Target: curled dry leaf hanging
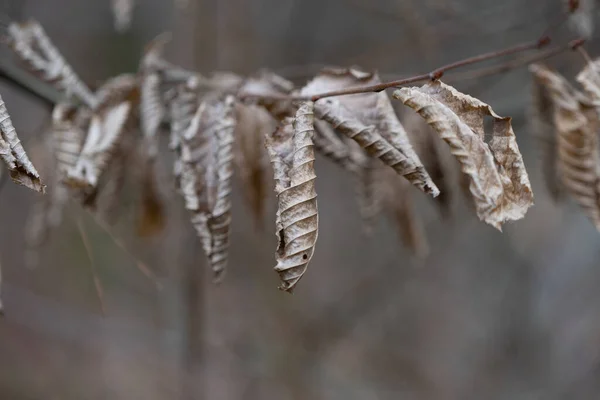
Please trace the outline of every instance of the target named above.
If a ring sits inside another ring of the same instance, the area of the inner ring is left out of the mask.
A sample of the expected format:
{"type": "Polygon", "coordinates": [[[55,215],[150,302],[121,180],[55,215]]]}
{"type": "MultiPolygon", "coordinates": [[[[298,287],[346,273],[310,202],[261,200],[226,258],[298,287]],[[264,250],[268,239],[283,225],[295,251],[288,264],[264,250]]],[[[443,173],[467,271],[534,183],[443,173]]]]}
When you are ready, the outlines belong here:
{"type": "Polygon", "coordinates": [[[45,191],[45,185],[42,184],[39,174],[29,159],[24,149],[13,125],[6,106],[1,96],[0,98],[0,157],[7,167],[9,171],[11,179],[15,182],[42,193],[45,191]]]}
{"type": "Polygon", "coordinates": [[[273,131],[276,126],[276,122],[264,108],[251,104],[236,103],[236,112],[237,123],[235,133],[234,160],[237,175],[241,181],[245,195],[250,205],[259,226],[262,226],[262,220],[266,190],[268,184],[266,174],[269,167],[269,162],[264,143],[264,135],[273,131]]]}
{"type": "Polygon", "coordinates": [[[352,112],[335,99],[330,98],[326,98],[318,101],[315,107],[315,116],[328,122],[336,129],[342,132],[355,141],[372,157],[378,158],[385,164],[391,167],[400,175],[404,176],[414,185],[426,193],[432,194],[435,198],[439,193],[439,190],[430,179],[428,173],[425,180],[423,174],[427,172],[422,167],[416,167],[414,163],[408,159],[404,154],[381,136],[375,126],[371,125],[367,126],[354,116],[352,112]]]}
{"type": "Polygon", "coordinates": [[[599,176],[598,127],[598,116],[595,110],[590,106],[581,102],[582,96],[559,74],[541,65],[531,65],[530,70],[536,79],[546,87],[553,102],[554,114],[554,123],[558,136],[558,156],[557,161],[558,171],[562,184],[567,192],[574,198],[594,224],[600,231],[599,184],[599,176]]]}
{"type": "Polygon", "coordinates": [[[434,199],[440,210],[443,217],[448,217],[451,212],[455,193],[454,174],[459,172],[459,168],[455,161],[447,150],[442,148],[443,142],[438,139],[437,135],[419,115],[411,110],[405,109],[406,110],[402,116],[402,122],[407,132],[409,138],[424,164],[432,179],[440,189],[440,194],[434,199]]]}
{"type": "Polygon", "coordinates": [[[587,64],[585,68],[577,75],[576,80],[581,84],[592,103],[600,115],[600,59],[599,59],[587,64]]]}
{"type": "Polygon", "coordinates": [[[74,96],[89,107],[94,107],[97,102],[91,91],[77,75],[52,43],[42,27],[37,21],[32,20],[24,23],[13,23],[9,26],[10,44],[14,51],[31,72],[45,81],[53,85],[58,89],[65,92],[67,97],[74,96]]]}
{"type": "Polygon", "coordinates": [[[564,190],[558,172],[557,165],[558,151],[556,127],[554,125],[554,106],[548,90],[538,79],[534,79],[532,85],[531,104],[528,111],[528,123],[532,134],[538,145],[541,169],[545,186],[552,200],[559,201],[563,198],[564,190]]]}
{"type": "Polygon", "coordinates": [[[180,181],[181,191],[185,199],[186,207],[192,214],[192,222],[200,238],[214,274],[215,281],[219,281],[223,276],[227,262],[231,216],[231,180],[233,168],[233,134],[236,124],[234,108],[234,96],[226,96],[224,100],[206,99],[201,103],[188,128],[182,137],[181,160],[183,167],[180,181]]]}
{"type": "Polygon", "coordinates": [[[317,197],[315,188],[314,147],[313,143],[314,127],[313,102],[301,102],[292,123],[287,119],[272,136],[266,135],[266,143],[273,169],[278,205],[276,216],[276,232],[278,243],[276,255],[277,263],[275,270],[279,273],[281,281],[280,289],[291,292],[304,274],[313,255],[318,233],[317,197]]]}
{"type": "Polygon", "coordinates": [[[403,88],[395,91],[393,96],[419,113],[450,147],[451,151],[461,164],[461,169],[470,179],[470,191],[474,199],[478,217],[501,231],[501,224],[507,221],[521,219],[533,202],[533,195],[526,170],[512,129],[510,117],[503,118],[494,113],[490,106],[470,96],[466,95],[439,81],[435,81],[421,87],[403,88]],[[485,142],[484,117],[493,117],[493,127],[492,138],[489,145],[485,142]]]}
{"type": "Polygon", "coordinates": [[[425,258],[429,253],[429,246],[423,224],[416,211],[413,201],[410,184],[405,180],[402,179],[388,169],[378,168],[375,173],[374,181],[376,182],[378,194],[387,212],[395,223],[401,239],[406,247],[418,258],[425,258]]]}
{"type": "MultiPolygon", "coordinates": [[[[359,128],[352,120],[356,121],[373,132],[367,136],[372,136],[374,141],[362,142],[361,146],[372,145],[380,155],[376,157],[392,155],[393,159],[393,168],[417,187],[435,197],[439,192],[414,150],[403,127],[395,113],[394,109],[386,92],[382,91],[378,93],[363,93],[338,97],[334,100],[321,100],[316,103],[316,113],[319,118],[323,115],[328,115],[330,123],[338,125],[342,122],[346,121],[345,127],[350,123],[353,127],[359,128]],[[339,106],[342,106],[345,112],[342,114],[339,106]],[[338,123],[331,122],[333,117],[338,123]]],[[[377,74],[362,71],[355,68],[348,69],[338,68],[326,68],[321,72],[300,91],[301,95],[313,95],[320,92],[342,89],[364,85],[371,85],[381,82],[377,74]]],[[[352,137],[358,139],[365,136],[355,131],[352,137]]]]}
{"type": "Polygon", "coordinates": [[[134,102],[133,96],[137,89],[137,81],[132,77],[125,75],[110,80],[96,92],[100,103],[93,111],[84,145],[76,163],[68,172],[68,183],[73,186],[93,189],[97,187],[101,175],[107,167],[111,159],[118,147],[122,136],[127,129],[127,124],[131,119],[134,102]]]}

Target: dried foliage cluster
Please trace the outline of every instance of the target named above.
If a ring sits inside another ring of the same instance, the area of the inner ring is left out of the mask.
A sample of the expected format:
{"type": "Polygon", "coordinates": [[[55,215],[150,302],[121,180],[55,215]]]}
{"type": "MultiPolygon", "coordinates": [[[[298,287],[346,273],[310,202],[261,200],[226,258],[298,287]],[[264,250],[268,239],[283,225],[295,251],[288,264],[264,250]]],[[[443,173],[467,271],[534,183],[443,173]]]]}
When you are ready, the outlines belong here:
{"type": "MultiPolygon", "coordinates": [[[[47,135],[51,169],[49,195],[42,197],[29,225],[28,238],[32,247],[41,244],[51,228],[60,222],[61,211],[70,197],[105,217],[118,201],[128,167],[135,162],[143,202],[140,232],[151,235],[165,224],[154,180],[154,162],[158,153],[161,132],[169,133],[169,146],[175,157],[173,172],[175,184],[185,203],[217,281],[222,277],[227,261],[231,215],[231,182],[234,169],[238,170],[248,201],[258,216],[262,211],[269,174],[273,177],[277,199],[276,228],[277,242],[276,267],[281,279],[281,289],[291,291],[304,274],[314,252],[318,234],[315,152],[319,152],[357,178],[361,208],[366,221],[373,218],[384,207],[394,215],[408,245],[420,255],[428,248],[411,202],[411,185],[434,197],[456,185],[446,182],[447,163],[439,147],[444,141],[461,168],[464,184],[480,219],[500,230],[504,222],[522,218],[534,200],[509,117],[500,117],[486,104],[436,79],[422,86],[400,88],[392,94],[405,105],[404,119],[412,132],[408,134],[385,91],[326,97],[312,101],[325,92],[381,83],[377,74],[354,68],[325,68],[304,86],[296,88],[292,83],[264,69],[247,79],[230,73],[216,73],[209,77],[177,67],[164,59],[163,52],[169,38],[163,34],[148,45],[136,74],[125,74],[109,79],[94,91],[85,85],[61,55],[36,21],[10,24],[9,31],[11,49],[31,72],[64,93],[64,101],[56,105],[52,114],[52,135],[47,135]],[[424,165],[409,138],[428,161],[430,172],[424,165]]],[[[16,180],[41,191],[39,177],[21,149],[11,144],[13,159],[5,159],[16,180]]],[[[14,131],[2,126],[7,143],[14,143],[14,131]]]]}

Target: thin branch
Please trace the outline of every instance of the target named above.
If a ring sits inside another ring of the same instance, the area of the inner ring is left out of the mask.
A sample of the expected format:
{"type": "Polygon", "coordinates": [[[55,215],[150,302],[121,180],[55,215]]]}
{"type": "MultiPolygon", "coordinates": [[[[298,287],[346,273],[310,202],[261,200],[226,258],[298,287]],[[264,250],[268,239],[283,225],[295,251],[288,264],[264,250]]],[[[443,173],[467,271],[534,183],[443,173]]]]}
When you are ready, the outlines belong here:
{"type": "Polygon", "coordinates": [[[25,71],[4,58],[0,57],[0,79],[4,80],[13,86],[24,91],[40,100],[50,109],[57,103],[61,101],[62,95],[55,89],[41,81],[31,74],[25,71]]]}
{"type": "Polygon", "coordinates": [[[583,40],[575,40],[563,46],[553,48],[540,53],[525,57],[512,60],[502,64],[490,67],[479,69],[453,74],[448,76],[447,81],[452,82],[475,79],[504,73],[523,66],[527,65],[553,57],[568,50],[578,49],[583,44],[583,40]]]}
{"type": "Polygon", "coordinates": [[[90,214],[98,226],[100,226],[109,236],[114,243],[127,255],[134,261],[136,266],[140,272],[153,282],[159,292],[164,288],[163,287],[155,273],[142,261],[135,256],[119,238],[115,235],[107,224],[99,218],[90,212],[90,214]]]}
{"type": "Polygon", "coordinates": [[[92,275],[100,305],[101,309],[102,316],[106,318],[106,309],[104,300],[103,289],[102,285],[96,270],[91,250],[91,246],[84,228],[81,217],[77,217],[77,226],[79,231],[87,254],[90,262],[90,266],[92,275]]]}

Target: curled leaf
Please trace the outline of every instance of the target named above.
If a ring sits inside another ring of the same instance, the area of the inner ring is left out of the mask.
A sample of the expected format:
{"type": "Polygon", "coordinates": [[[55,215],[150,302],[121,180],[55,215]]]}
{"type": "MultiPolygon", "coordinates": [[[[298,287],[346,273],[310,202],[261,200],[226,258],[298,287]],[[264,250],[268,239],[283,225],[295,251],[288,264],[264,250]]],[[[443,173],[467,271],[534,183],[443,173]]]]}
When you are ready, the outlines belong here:
{"type": "Polygon", "coordinates": [[[132,120],[133,106],[136,100],[137,88],[137,81],[135,77],[128,75],[114,77],[103,85],[97,92],[98,105],[93,111],[86,138],[76,163],[67,173],[67,181],[70,186],[92,189],[97,187],[102,173],[106,170],[112,157],[117,151],[124,133],[128,128],[128,122],[132,120]]]}
{"type": "Polygon", "coordinates": [[[46,187],[41,182],[39,174],[29,159],[18,137],[3,99],[0,96],[0,157],[7,167],[9,171],[11,179],[15,182],[36,191],[44,193],[46,187]]]}
{"type": "MultiPolygon", "coordinates": [[[[345,109],[348,117],[352,117],[366,127],[372,127],[373,135],[379,136],[394,149],[395,167],[397,173],[403,176],[416,186],[435,196],[437,189],[412,147],[405,130],[398,118],[386,92],[365,93],[336,97],[335,102],[345,109]]],[[[300,91],[301,95],[313,95],[320,92],[381,83],[378,74],[363,71],[356,68],[325,68],[300,91]]],[[[318,101],[316,107],[318,116],[321,108],[330,108],[327,101],[318,101]]],[[[335,110],[328,109],[323,111],[330,112],[335,110]]]]}
{"type": "Polygon", "coordinates": [[[207,99],[202,102],[182,138],[181,162],[183,166],[180,184],[182,193],[186,202],[186,208],[192,212],[191,220],[202,242],[204,250],[209,260],[216,281],[220,280],[223,276],[227,262],[231,216],[231,181],[233,166],[233,133],[236,125],[233,96],[226,96],[224,100],[207,99]]]}
{"type": "Polygon", "coordinates": [[[355,141],[371,156],[379,159],[385,164],[391,167],[400,175],[404,177],[421,190],[435,197],[439,194],[439,190],[430,179],[424,168],[411,161],[399,150],[381,136],[375,126],[371,125],[367,126],[354,116],[351,111],[334,99],[330,98],[326,98],[319,101],[315,107],[315,116],[328,122],[334,127],[355,141]]]}
{"type": "Polygon", "coordinates": [[[557,160],[558,172],[565,190],[574,198],[594,224],[599,231],[600,229],[599,184],[599,172],[600,158],[598,148],[598,116],[594,109],[580,101],[574,88],[559,74],[541,65],[533,65],[529,67],[536,80],[546,88],[553,102],[554,114],[554,123],[558,136],[558,156],[557,160]]]}
{"type": "Polygon", "coordinates": [[[31,72],[60,90],[64,91],[67,97],[74,96],[90,107],[94,107],[97,102],[95,97],[90,90],[76,74],[51,41],[42,27],[37,21],[32,20],[24,23],[12,23],[8,29],[11,48],[27,66],[31,72]]]}
{"type": "Polygon", "coordinates": [[[265,150],[264,141],[264,135],[275,130],[276,122],[262,107],[237,103],[236,110],[237,125],[235,133],[234,161],[237,175],[241,180],[245,195],[250,204],[257,222],[261,226],[267,184],[265,175],[269,165],[268,156],[265,150]]]}
{"type": "Polygon", "coordinates": [[[466,95],[439,81],[435,81],[418,88],[402,88],[394,92],[394,97],[401,100],[406,105],[415,110],[441,137],[450,147],[452,153],[460,162],[462,171],[470,178],[470,192],[474,199],[478,217],[501,231],[501,224],[507,221],[521,219],[533,202],[533,196],[527,173],[512,129],[510,117],[504,118],[494,113],[490,106],[470,96],[466,95]],[[492,138],[489,145],[485,142],[484,117],[493,117],[493,127],[492,138]]]}
{"type": "Polygon", "coordinates": [[[135,5],[135,0],[111,0],[112,9],[114,17],[114,24],[116,32],[125,32],[130,28],[132,16],[133,9],[135,5]]]}
{"type": "Polygon", "coordinates": [[[276,233],[278,240],[278,245],[276,254],[277,262],[275,269],[280,274],[281,284],[280,289],[291,292],[306,271],[308,264],[312,258],[318,234],[318,222],[317,199],[315,188],[314,152],[313,147],[314,125],[313,102],[302,102],[295,115],[292,125],[288,124],[283,125],[272,137],[266,135],[266,144],[273,168],[278,205],[276,217],[276,233]]]}
{"type": "Polygon", "coordinates": [[[531,105],[529,109],[529,116],[528,120],[531,132],[535,139],[538,145],[540,161],[544,183],[549,194],[554,201],[558,201],[563,197],[564,189],[561,184],[557,166],[558,151],[556,127],[554,125],[554,106],[552,100],[548,91],[545,87],[538,79],[534,79],[532,84],[531,105]]]}

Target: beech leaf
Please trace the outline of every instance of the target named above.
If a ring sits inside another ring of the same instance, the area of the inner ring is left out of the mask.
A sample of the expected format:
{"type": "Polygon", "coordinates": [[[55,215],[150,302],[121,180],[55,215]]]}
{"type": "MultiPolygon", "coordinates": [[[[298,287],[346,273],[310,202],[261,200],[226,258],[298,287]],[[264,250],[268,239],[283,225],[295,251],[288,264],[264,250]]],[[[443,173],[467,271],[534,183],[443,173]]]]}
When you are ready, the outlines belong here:
{"type": "Polygon", "coordinates": [[[394,97],[401,100],[404,104],[415,110],[441,137],[450,147],[452,153],[460,162],[462,171],[470,178],[470,192],[474,199],[477,213],[480,219],[501,230],[501,224],[507,221],[521,219],[533,202],[533,195],[526,170],[512,129],[510,117],[504,118],[494,113],[490,106],[439,81],[434,81],[421,87],[403,88],[394,91],[394,97]],[[485,142],[484,117],[493,117],[492,138],[489,145],[485,142]]]}
{"type": "Polygon", "coordinates": [[[277,263],[275,269],[279,274],[281,281],[280,289],[292,292],[298,282],[302,278],[313,255],[318,235],[318,220],[317,197],[315,188],[314,147],[313,143],[314,131],[314,102],[301,102],[291,126],[288,119],[272,136],[266,135],[266,144],[273,168],[278,205],[276,216],[276,235],[278,239],[278,245],[276,253],[277,263]]]}

